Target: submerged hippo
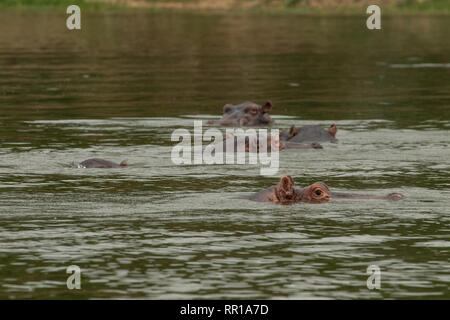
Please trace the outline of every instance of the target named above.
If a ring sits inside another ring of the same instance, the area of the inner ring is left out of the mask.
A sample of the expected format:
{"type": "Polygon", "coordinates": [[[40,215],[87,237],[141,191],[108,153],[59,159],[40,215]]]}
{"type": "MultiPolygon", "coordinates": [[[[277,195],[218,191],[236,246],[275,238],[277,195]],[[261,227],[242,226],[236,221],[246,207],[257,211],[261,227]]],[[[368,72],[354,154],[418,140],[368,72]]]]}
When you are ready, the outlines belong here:
{"type": "Polygon", "coordinates": [[[232,134],[227,134],[226,139],[222,142],[218,143],[214,145],[206,146],[213,155],[216,151],[227,152],[227,153],[234,152],[258,152],[265,150],[270,153],[273,149],[274,150],[280,151],[286,148],[280,140],[278,134],[272,134],[266,137],[266,142],[263,146],[261,139],[257,136],[253,135],[249,136],[235,136],[232,134]]]}
{"type": "Polygon", "coordinates": [[[225,126],[259,126],[270,125],[274,123],[274,120],[270,117],[269,113],[272,108],[272,103],[268,101],[262,106],[252,102],[245,102],[241,104],[237,105],[227,104],[223,107],[223,117],[219,120],[212,120],[208,122],[211,124],[217,124],[225,126]]]}
{"type": "Polygon", "coordinates": [[[335,138],[337,131],[337,125],[333,124],[326,130],[317,125],[308,125],[300,128],[296,128],[293,124],[288,131],[283,129],[280,134],[280,138],[282,141],[286,141],[290,143],[319,142],[329,142],[336,143],[337,139],[335,138]]]}
{"type": "Polygon", "coordinates": [[[265,146],[261,144],[260,138],[256,136],[235,136],[231,134],[227,134],[226,138],[223,142],[208,146],[207,147],[211,153],[211,154],[215,154],[215,150],[220,150],[223,152],[256,152],[258,153],[263,150],[270,152],[273,150],[277,150],[280,151],[284,149],[324,149],[320,144],[316,142],[312,143],[298,143],[286,141],[284,142],[280,141],[280,136],[276,134],[272,134],[269,136],[267,138],[265,146]]]}
{"type": "Polygon", "coordinates": [[[126,167],[128,164],[124,161],[123,161],[119,164],[106,160],[102,159],[94,158],[83,161],[79,165],[79,167],[84,168],[115,168],[126,167]]]}
{"type": "Polygon", "coordinates": [[[277,185],[261,191],[251,196],[250,200],[262,202],[270,202],[284,204],[290,204],[299,202],[312,203],[322,203],[330,201],[332,199],[370,199],[399,200],[405,198],[405,196],[399,193],[391,193],[385,196],[339,193],[331,192],[327,185],[322,182],[317,182],[307,187],[303,188],[296,187],[290,174],[282,177],[277,185]]]}

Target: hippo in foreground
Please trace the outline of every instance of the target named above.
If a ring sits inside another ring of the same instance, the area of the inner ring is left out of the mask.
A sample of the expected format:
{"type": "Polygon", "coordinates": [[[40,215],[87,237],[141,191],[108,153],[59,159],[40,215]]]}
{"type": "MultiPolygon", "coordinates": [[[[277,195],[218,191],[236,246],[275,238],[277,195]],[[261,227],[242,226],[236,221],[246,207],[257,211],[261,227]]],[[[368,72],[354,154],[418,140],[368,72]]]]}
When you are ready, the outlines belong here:
{"type": "Polygon", "coordinates": [[[334,123],[326,130],[320,126],[316,125],[307,125],[297,129],[293,124],[289,130],[289,131],[283,129],[280,134],[280,139],[285,142],[286,147],[289,148],[289,144],[295,144],[309,142],[328,142],[337,143],[336,135],[337,131],[337,127],[334,123]]]}
{"type": "Polygon", "coordinates": [[[123,161],[119,164],[107,160],[95,158],[91,158],[93,159],[88,159],[80,163],[79,163],[78,167],[81,168],[119,168],[128,166],[128,164],[124,161],[123,161]]]}
{"type": "Polygon", "coordinates": [[[307,187],[303,188],[296,187],[292,178],[289,174],[285,176],[281,177],[279,184],[263,190],[251,196],[250,200],[262,202],[270,202],[284,204],[290,204],[300,202],[311,203],[315,204],[328,202],[335,199],[377,199],[390,200],[394,201],[403,199],[406,197],[399,193],[391,193],[385,196],[369,195],[331,192],[327,185],[322,182],[317,182],[307,187]]]}
{"type": "Polygon", "coordinates": [[[272,108],[272,103],[268,101],[262,106],[252,102],[245,102],[241,104],[237,105],[227,104],[223,107],[223,117],[219,120],[211,120],[207,123],[212,124],[216,124],[226,126],[259,126],[272,125],[274,121],[269,114],[272,108]]]}

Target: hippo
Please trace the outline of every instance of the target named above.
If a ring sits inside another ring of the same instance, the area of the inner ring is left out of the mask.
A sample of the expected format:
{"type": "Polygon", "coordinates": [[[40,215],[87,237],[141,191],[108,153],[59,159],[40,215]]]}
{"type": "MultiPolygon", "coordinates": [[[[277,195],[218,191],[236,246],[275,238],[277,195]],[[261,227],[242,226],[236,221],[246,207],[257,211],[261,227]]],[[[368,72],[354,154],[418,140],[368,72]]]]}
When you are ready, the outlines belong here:
{"type": "Polygon", "coordinates": [[[245,102],[241,104],[237,105],[227,104],[223,107],[223,117],[219,120],[212,120],[207,123],[212,124],[217,124],[225,126],[257,126],[272,125],[274,121],[269,114],[272,108],[272,103],[268,101],[262,106],[252,102],[245,102]]]}
{"type": "MultiPolygon", "coordinates": [[[[265,148],[260,145],[260,139],[257,135],[245,136],[235,136],[229,132],[224,141],[214,145],[207,146],[207,148],[212,148],[212,150],[209,150],[213,155],[217,149],[218,150],[221,144],[222,150],[221,148],[222,152],[253,152],[260,153],[260,147],[265,148]]],[[[280,140],[278,134],[272,134],[266,137],[266,151],[270,152],[274,150],[280,151],[286,148],[280,140]]]]}
{"type": "Polygon", "coordinates": [[[78,165],[78,167],[83,168],[118,168],[125,167],[128,165],[125,160],[118,164],[107,160],[95,158],[91,158],[93,159],[88,159],[82,162],[78,165]]]}
{"type": "Polygon", "coordinates": [[[289,130],[289,131],[283,129],[280,134],[280,139],[283,141],[287,141],[291,143],[317,142],[329,142],[336,143],[337,139],[335,138],[337,131],[337,125],[333,124],[326,130],[317,125],[308,125],[297,129],[293,124],[289,130]]]}
{"type": "Polygon", "coordinates": [[[328,202],[333,199],[377,199],[390,200],[394,201],[403,199],[406,197],[399,193],[391,193],[385,196],[357,194],[331,192],[328,186],[322,182],[316,182],[309,186],[304,188],[296,187],[292,177],[287,175],[282,177],[277,185],[261,191],[251,196],[250,200],[262,202],[270,202],[282,204],[291,204],[300,202],[316,204],[328,202]]]}
{"type": "MultiPolygon", "coordinates": [[[[214,149],[210,151],[212,155],[216,152],[214,151],[219,149],[220,144],[222,144],[222,152],[260,152],[260,139],[256,136],[244,136],[243,140],[242,140],[230,133],[228,133],[225,141],[211,146],[206,147],[214,149]]],[[[267,148],[267,152],[271,152],[272,150],[276,150],[280,151],[286,149],[323,149],[322,145],[316,142],[310,143],[298,143],[286,141],[284,142],[280,141],[280,135],[272,134],[267,137],[267,141],[266,144],[267,148]]]]}

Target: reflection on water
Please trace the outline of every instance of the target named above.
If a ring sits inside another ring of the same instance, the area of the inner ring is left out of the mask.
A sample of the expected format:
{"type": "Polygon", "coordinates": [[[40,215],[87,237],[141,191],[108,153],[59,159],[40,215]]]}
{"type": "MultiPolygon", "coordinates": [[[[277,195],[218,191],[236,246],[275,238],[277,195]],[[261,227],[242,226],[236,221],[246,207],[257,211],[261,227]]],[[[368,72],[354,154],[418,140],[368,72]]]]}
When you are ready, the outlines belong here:
{"type": "Polygon", "coordinates": [[[0,298],[388,298],[449,298],[449,180],[450,176],[449,129],[448,19],[438,17],[420,18],[387,18],[381,32],[373,33],[364,28],[365,20],[354,17],[331,17],[132,14],[86,15],[82,33],[68,32],[59,26],[63,16],[54,14],[1,14],[2,25],[8,32],[0,33],[0,158],[0,298]],[[339,144],[324,144],[324,150],[285,150],[280,153],[280,173],[272,177],[259,176],[259,165],[174,166],[170,159],[172,131],[177,128],[193,129],[193,120],[217,117],[223,104],[253,100],[261,103],[270,98],[274,104],[275,129],[318,123],[324,127],[337,123],[339,144]],[[246,196],[276,183],[282,174],[291,174],[300,186],[323,180],[334,191],[356,192],[381,195],[396,191],[408,196],[404,201],[342,200],[320,205],[283,206],[247,201],[246,196]],[[126,159],[130,167],[113,170],[73,168],[69,165],[95,156],[118,162],[126,159]],[[66,267],[74,264],[82,268],[82,291],[71,291],[66,288],[66,267]],[[382,269],[382,290],[368,291],[366,268],[374,264],[382,269]]]}

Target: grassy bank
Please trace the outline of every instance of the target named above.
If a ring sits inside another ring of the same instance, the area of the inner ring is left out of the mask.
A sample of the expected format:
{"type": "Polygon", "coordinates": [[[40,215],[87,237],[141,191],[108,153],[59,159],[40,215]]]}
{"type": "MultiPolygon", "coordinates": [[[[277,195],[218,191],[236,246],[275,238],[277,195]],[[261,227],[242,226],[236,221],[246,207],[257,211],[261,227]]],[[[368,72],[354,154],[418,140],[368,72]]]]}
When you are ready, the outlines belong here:
{"type": "MultiPolygon", "coordinates": [[[[131,9],[165,10],[226,11],[243,10],[257,12],[318,14],[361,14],[369,4],[373,4],[374,0],[4,0],[0,2],[0,8],[25,9],[33,9],[37,10],[42,9],[61,8],[66,7],[72,4],[76,4],[80,6],[84,9],[93,10],[116,10],[131,9]]],[[[419,13],[432,14],[450,14],[450,0],[384,0],[379,2],[384,13],[410,13],[415,14],[419,13]]]]}

